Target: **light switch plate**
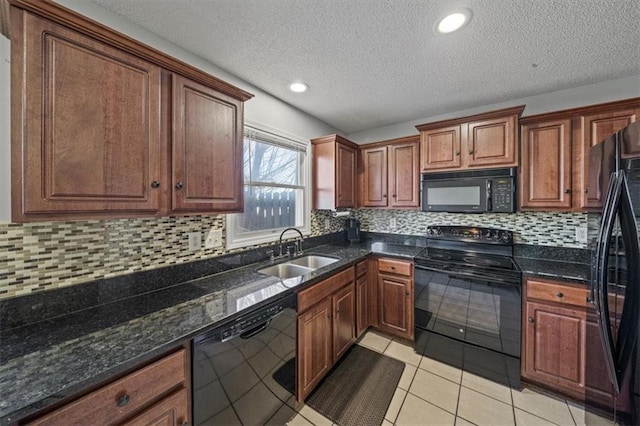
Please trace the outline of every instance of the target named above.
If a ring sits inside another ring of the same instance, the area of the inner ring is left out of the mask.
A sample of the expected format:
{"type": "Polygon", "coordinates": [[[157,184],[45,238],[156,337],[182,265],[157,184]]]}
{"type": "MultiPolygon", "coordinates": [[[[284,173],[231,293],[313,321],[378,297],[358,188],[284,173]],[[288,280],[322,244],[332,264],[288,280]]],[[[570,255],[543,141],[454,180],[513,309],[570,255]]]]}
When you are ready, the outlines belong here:
{"type": "Polygon", "coordinates": [[[188,234],[188,247],[190,251],[195,251],[201,249],[202,232],[192,232],[188,234]]]}
{"type": "Polygon", "coordinates": [[[328,219],[325,219],[324,223],[324,227],[325,231],[328,231],[330,229],[331,223],[330,219],[326,218],[328,219]]]}
{"type": "Polygon", "coordinates": [[[390,220],[389,225],[391,229],[395,229],[397,225],[396,220],[396,218],[390,218],[390,220]]]}

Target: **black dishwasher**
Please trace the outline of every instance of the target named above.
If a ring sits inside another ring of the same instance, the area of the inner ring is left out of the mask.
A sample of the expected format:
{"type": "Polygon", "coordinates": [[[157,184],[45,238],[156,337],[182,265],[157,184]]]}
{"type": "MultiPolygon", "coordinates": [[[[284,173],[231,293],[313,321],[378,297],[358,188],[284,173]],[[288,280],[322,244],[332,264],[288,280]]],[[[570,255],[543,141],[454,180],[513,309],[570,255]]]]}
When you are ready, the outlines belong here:
{"type": "Polygon", "coordinates": [[[294,412],[292,408],[295,404],[296,294],[291,294],[240,317],[194,339],[192,362],[193,408],[194,425],[262,425],[268,422],[284,424],[294,412]]]}

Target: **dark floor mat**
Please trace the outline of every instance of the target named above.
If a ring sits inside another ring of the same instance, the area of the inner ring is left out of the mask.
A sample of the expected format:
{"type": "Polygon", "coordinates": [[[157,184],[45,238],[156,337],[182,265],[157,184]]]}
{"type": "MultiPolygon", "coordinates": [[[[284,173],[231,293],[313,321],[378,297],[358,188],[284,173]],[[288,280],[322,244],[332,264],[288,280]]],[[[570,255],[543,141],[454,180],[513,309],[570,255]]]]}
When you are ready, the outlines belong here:
{"type": "MultiPolygon", "coordinates": [[[[328,418],[342,426],[381,425],[404,369],[404,363],[358,345],[354,345],[341,361],[336,365],[311,395],[307,399],[305,403],[328,418]]],[[[274,379],[289,390],[293,389],[293,381],[291,373],[280,372],[288,365],[289,372],[295,369],[295,362],[290,361],[273,375],[274,379]]]]}

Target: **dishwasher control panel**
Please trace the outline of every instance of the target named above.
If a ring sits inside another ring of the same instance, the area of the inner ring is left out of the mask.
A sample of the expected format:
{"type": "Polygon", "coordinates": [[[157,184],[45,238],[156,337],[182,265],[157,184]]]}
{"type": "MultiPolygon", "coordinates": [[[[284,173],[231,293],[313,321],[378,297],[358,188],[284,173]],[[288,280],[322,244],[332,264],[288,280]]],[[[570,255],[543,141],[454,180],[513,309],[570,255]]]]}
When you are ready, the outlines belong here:
{"type": "Polygon", "coordinates": [[[279,314],[285,309],[295,306],[295,295],[293,295],[261,308],[255,312],[241,317],[234,322],[222,328],[220,332],[220,338],[223,342],[246,333],[248,334],[256,329],[256,333],[267,327],[270,320],[279,314]]]}

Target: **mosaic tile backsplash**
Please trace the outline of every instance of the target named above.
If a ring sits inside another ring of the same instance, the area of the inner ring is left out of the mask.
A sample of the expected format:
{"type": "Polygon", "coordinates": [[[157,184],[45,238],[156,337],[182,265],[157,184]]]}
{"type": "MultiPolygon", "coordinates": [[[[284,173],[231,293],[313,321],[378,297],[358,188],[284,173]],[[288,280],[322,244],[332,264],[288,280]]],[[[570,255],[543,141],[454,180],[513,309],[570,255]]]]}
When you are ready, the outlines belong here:
{"type": "Polygon", "coordinates": [[[426,235],[426,228],[430,225],[454,225],[479,226],[510,230],[514,232],[514,239],[516,244],[525,244],[579,248],[587,248],[587,244],[575,241],[575,226],[587,226],[587,214],[579,213],[533,212],[527,212],[512,214],[476,214],[430,213],[411,210],[394,210],[360,209],[355,212],[355,216],[360,220],[362,231],[392,233],[414,235],[426,235]],[[390,226],[391,219],[395,219],[396,223],[395,229],[390,226]]]}
{"type": "MultiPolygon", "coordinates": [[[[242,249],[228,250],[222,248],[187,251],[187,233],[213,228],[222,229],[225,238],[226,215],[204,215],[203,216],[56,222],[43,222],[24,224],[0,222],[0,300],[42,290],[58,288],[165,266],[214,257],[242,249]]],[[[587,216],[579,213],[533,213],[474,215],[435,213],[424,213],[419,211],[359,209],[352,214],[361,221],[363,231],[414,235],[424,235],[427,226],[434,224],[479,225],[513,230],[516,234],[516,243],[585,248],[586,244],[576,243],[574,227],[587,224],[587,216]],[[390,228],[390,218],[396,218],[396,228],[390,228]]],[[[331,212],[315,210],[311,216],[312,237],[343,230],[345,218],[334,218],[331,212]]]]}

